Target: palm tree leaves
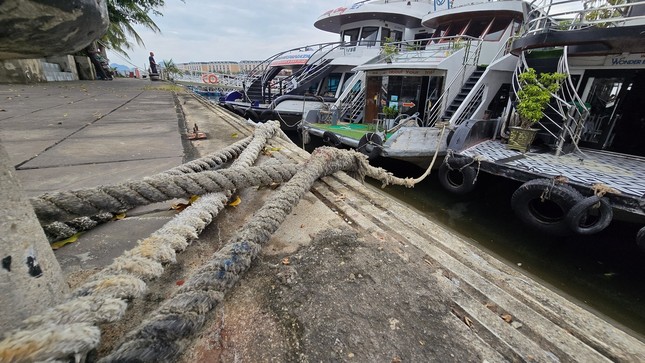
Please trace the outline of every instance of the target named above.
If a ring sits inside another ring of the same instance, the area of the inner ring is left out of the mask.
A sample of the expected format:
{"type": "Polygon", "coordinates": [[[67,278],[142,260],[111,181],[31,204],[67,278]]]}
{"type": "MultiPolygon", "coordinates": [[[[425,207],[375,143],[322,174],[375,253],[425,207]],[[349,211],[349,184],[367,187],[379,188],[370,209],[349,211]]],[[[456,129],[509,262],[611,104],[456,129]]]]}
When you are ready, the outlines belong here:
{"type": "Polygon", "coordinates": [[[109,48],[127,56],[126,49],[132,49],[132,44],[128,41],[128,36],[132,37],[138,45],[144,46],[143,40],[135,30],[134,25],[138,24],[147,28],[156,33],[161,31],[149,14],[162,16],[162,14],[158,9],[165,5],[165,0],[108,0],[108,13],[110,21],[110,25],[107,32],[102,38],[102,42],[109,48]]]}

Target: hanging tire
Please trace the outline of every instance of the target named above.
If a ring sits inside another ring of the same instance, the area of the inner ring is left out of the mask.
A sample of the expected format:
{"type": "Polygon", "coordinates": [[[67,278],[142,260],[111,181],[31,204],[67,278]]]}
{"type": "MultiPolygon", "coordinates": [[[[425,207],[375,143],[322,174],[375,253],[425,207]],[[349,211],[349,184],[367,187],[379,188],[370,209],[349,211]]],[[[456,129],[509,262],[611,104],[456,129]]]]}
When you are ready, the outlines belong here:
{"type": "Polygon", "coordinates": [[[326,145],[337,147],[341,145],[341,142],[338,136],[334,133],[330,131],[325,131],[322,136],[322,140],[326,145]]]}
{"type": "Polygon", "coordinates": [[[576,190],[570,186],[555,183],[551,180],[547,179],[535,179],[525,183],[514,192],[510,202],[513,210],[524,223],[538,230],[551,235],[564,236],[573,233],[567,222],[567,215],[574,206],[583,200],[583,196],[576,190]]]}
{"type": "Polygon", "coordinates": [[[471,166],[454,167],[448,163],[443,163],[440,167],[438,173],[439,183],[447,190],[458,195],[462,195],[470,192],[475,188],[475,184],[477,172],[475,168],[471,166]]]}
{"type": "Polygon", "coordinates": [[[638,247],[644,252],[645,252],[645,227],[643,227],[637,232],[636,241],[638,247]]]}
{"type": "Polygon", "coordinates": [[[375,133],[367,133],[362,136],[358,143],[357,150],[364,154],[368,156],[368,160],[372,161],[381,155],[382,147],[383,142],[381,137],[375,133]]]}
{"type": "Polygon", "coordinates": [[[244,112],[243,117],[247,119],[251,119],[252,121],[257,122],[260,120],[256,111],[252,109],[248,109],[244,112]]]}
{"type": "Polygon", "coordinates": [[[610,203],[607,198],[602,198],[594,195],[584,199],[573,206],[567,214],[566,219],[570,229],[575,233],[583,235],[588,235],[597,233],[605,229],[611,223],[613,216],[613,210],[610,203]],[[597,208],[597,215],[588,213],[597,208]]]}

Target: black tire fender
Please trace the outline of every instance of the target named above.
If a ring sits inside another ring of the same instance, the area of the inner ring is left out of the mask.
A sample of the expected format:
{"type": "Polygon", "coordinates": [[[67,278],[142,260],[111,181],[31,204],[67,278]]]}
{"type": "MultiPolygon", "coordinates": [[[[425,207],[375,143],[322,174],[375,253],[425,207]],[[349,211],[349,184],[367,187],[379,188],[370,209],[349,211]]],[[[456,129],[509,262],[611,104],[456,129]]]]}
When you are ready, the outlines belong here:
{"type": "Polygon", "coordinates": [[[460,167],[453,167],[448,163],[443,163],[438,170],[438,176],[440,184],[447,190],[458,195],[462,195],[470,192],[475,188],[477,172],[475,168],[469,165],[467,166],[464,165],[460,167]]]}
{"type": "Polygon", "coordinates": [[[595,234],[605,229],[611,222],[613,218],[613,210],[611,204],[608,199],[593,195],[582,200],[572,207],[570,211],[567,214],[566,219],[570,229],[577,234],[586,235],[595,234]],[[587,219],[590,217],[589,212],[593,209],[598,209],[598,217],[593,217],[591,223],[587,223],[587,219]]]}
{"type": "Polygon", "coordinates": [[[638,247],[644,252],[645,252],[645,227],[642,227],[637,233],[636,238],[636,242],[638,247]]]}
{"type": "Polygon", "coordinates": [[[334,133],[330,131],[325,131],[322,136],[322,141],[326,144],[332,146],[337,147],[341,145],[341,142],[338,136],[334,133]]]}
{"type": "Polygon", "coordinates": [[[525,183],[514,192],[511,199],[511,207],[519,218],[526,224],[535,229],[551,235],[564,236],[569,235],[573,232],[570,228],[566,218],[569,211],[584,198],[578,191],[569,185],[559,184],[549,179],[534,179],[525,183]]]}
{"type": "Polygon", "coordinates": [[[247,119],[251,119],[252,121],[257,122],[260,120],[256,111],[252,109],[248,109],[244,112],[243,117],[245,117],[247,119]]]}
{"type": "Polygon", "coordinates": [[[375,133],[367,133],[362,136],[358,143],[357,150],[364,154],[368,156],[368,160],[371,161],[375,159],[380,156],[382,150],[382,146],[383,142],[381,137],[375,133]]]}

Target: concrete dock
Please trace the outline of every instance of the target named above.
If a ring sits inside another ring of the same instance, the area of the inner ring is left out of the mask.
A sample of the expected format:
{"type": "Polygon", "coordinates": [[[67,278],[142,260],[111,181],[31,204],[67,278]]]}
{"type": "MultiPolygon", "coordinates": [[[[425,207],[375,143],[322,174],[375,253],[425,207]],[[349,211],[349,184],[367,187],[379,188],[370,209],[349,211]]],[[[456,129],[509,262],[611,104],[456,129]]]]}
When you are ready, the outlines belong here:
{"type": "MultiPolygon", "coordinates": [[[[320,179],[302,198],[243,277],[215,310],[207,313],[205,326],[198,334],[181,339],[182,362],[276,361],[437,362],[637,362],[645,360],[645,343],[554,292],[382,192],[341,172],[320,179]]],[[[27,196],[141,179],[218,150],[252,134],[253,127],[240,118],[168,83],[126,79],[110,81],[65,82],[30,85],[0,85],[0,142],[8,152],[27,196]],[[186,135],[196,125],[208,138],[190,141],[186,135]]],[[[240,204],[227,207],[157,280],[149,282],[145,297],[131,301],[125,317],[115,323],[102,325],[101,343],[95,355],[103,358],[120,345],[128,334],[177,289],[242,227],[275,191],[256,187],[239,191],[240,204]]],[[[180,213],[170,206],[184,200],[175,200],[132,209],[124,218],[101,224],[55,252],[71,288],[76,287],[180,213]]],[[[310,155],[285,139],[273,138],[257,164],[305,162],[310,155]]]]}

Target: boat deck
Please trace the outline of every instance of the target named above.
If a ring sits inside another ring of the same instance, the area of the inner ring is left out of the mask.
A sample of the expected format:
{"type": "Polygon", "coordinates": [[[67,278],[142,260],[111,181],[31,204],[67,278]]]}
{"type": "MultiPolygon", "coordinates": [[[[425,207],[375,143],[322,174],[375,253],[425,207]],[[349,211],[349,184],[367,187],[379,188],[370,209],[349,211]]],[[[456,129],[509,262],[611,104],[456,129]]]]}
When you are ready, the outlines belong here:
{"type": "MultiPolygon", "coordinates": [[[[307,125],[311,128],[320,130],[325,131],[329,131],[341,136],[342,136],[357,140],[360,140],[362,136],[369,132],[375,132],[376,124],[363,124],[339,122],[337,124],[323,123],[310,123],[307,125]]],[[[391,137],[391,133],[387,133],[387,137],[391,137]]]]}
{"type": "Polygon", "coordinates": [[[603,151],[584,149],[580,152],[576,152],[560,156],[556,156],[550,153],[538,153],[530,152],[524,153],[507,149],[505,144],[492,140],[488,140],[457,153],[461,155],[476,158],[490,164],[487,169],[498,175],[502,174],[521,181],[533,178],[537,175],[544,177],[565,176],[570,183],[584,188],[600,183],[619,191],[622,197],[635,200],[642,206],[645,198],[645,158],[603,151]]]}

